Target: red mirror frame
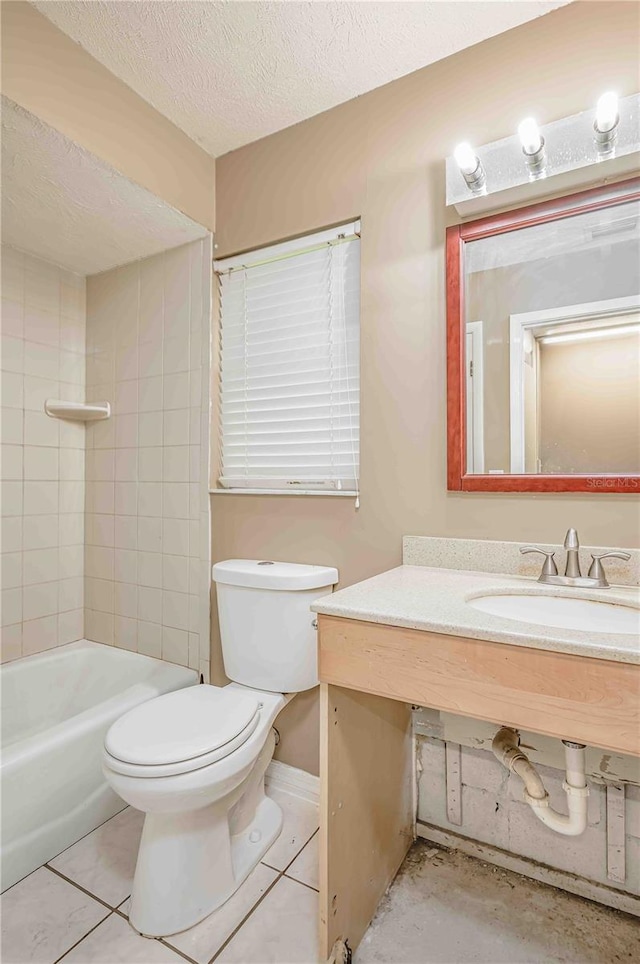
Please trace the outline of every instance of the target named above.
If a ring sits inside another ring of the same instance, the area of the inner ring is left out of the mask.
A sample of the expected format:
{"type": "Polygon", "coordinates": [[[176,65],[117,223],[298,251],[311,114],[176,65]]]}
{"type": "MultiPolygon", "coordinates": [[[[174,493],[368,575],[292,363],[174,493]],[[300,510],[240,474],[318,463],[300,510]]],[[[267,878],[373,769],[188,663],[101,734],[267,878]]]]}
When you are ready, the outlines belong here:
{"type": "Polygon", "coordinates": [[[464,246],[467,242],[630,201],[640,199],[640,176],[619,183],[588,190],[473,221],[451,226],[446,231],[447,374],[447,440],[448,458],[447,487],[449,491],[503,492],[535,492],[640,493],[640,476],[586,475],[564,475],[466,474],[466,444],[464,355],[462,333],[465,321],[464,290],[464,246]]]}

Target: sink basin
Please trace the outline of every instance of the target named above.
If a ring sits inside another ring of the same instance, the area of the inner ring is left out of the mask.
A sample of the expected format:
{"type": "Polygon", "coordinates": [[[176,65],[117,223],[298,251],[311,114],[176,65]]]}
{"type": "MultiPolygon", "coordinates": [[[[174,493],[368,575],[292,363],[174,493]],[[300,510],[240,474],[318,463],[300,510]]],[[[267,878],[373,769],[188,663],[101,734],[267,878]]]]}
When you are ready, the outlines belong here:
{"type": "Polygon", "coordinates": [[[519,594],[488,594],[467,600],[468,605],[483,612],[513,620],[553,627],[599,633],[612,633],[640,636],[640,609],[620,604],[540,594],[531,595],[519,594]]]}

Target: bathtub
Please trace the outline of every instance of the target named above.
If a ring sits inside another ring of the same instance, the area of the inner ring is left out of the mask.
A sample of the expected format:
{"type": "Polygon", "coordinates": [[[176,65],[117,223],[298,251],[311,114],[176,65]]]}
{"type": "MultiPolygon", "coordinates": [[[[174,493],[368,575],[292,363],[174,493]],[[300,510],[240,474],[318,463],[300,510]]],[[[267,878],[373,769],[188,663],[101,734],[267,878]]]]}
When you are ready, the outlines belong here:
{"type": "Polygon", "coordinates": [[[157,695],[198,683],[197,671],[152,658],[92,642],[82,640],[0,666],[2,706],[2,757],[0,765],[2,788],[1,845],[2,891],[79,839],[124,807],[123,801],[108,786],[101,771],[101,753],[105,734],[111,723],[130,708],[157,695]]]}

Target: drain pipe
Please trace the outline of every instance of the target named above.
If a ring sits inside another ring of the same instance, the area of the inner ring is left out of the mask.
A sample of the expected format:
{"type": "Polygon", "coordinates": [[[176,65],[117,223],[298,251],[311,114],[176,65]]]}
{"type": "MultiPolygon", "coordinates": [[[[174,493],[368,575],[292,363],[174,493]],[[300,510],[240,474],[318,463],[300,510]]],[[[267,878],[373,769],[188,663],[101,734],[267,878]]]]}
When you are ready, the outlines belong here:
{"type": "Polygon", "coordinates": [[[587,798],[589,794],[585,774],[585,745],[563,740],[565,748],[566,776],[563,786],[567,799],[568,815],[559,813],[550,806],[548,793],[537,770],[520,748],[518,731],[504,726],[496,734],[492,742],[492,750],[497,759],[508,769],[518,775],[524,783],[524,798],[540,821],[556,832],[566,835],[576,836],[583,833],[587,825],[587,798]]]}

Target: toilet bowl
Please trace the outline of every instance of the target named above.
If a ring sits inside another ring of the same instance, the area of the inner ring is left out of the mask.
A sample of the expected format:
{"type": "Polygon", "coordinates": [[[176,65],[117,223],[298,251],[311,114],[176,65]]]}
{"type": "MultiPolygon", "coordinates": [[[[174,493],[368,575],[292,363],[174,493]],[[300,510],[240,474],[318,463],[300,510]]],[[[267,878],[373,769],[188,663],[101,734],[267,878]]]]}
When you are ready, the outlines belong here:
{"type": "Polygon", "coordinates": [[[337,570],[327,567],[248,560],[232,560],[214,565],[222,646],[226,674],[233,682],[221,687],[204,684],[157,697],[129,711],[112,725],[105,740],[102,769],[109,784],[127,803],[146,813],[132,889],[129,921],[136,930],[148,937],[166,936],[193,926],[223,904],[236,890],[277,838],[282,826],[282,813],[276,803],[265,795],[264,778],[275,748],[274,722],[281,709],[298,693],[318,685],[316,623],[309,607],[314,600],[330,591],[338,579],[337,570]]]}
{"type": "Polygon", "coordinates": [[[103,769],[106,779],[123,800],[146,814],[134,879],[129,917],[133,927],[146,936],[164,936],[191,927],[226,901],[248,875],[278,836],[282,825],[282,814],[276,803],[264,794],[264,776],[276,745],[272,724],[290,696],[254,690],[232,683],[225,687],[197,686],[154,699],[125,714],[108,732],[103,757],[103,769]]]}

